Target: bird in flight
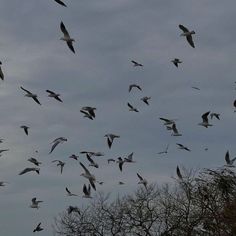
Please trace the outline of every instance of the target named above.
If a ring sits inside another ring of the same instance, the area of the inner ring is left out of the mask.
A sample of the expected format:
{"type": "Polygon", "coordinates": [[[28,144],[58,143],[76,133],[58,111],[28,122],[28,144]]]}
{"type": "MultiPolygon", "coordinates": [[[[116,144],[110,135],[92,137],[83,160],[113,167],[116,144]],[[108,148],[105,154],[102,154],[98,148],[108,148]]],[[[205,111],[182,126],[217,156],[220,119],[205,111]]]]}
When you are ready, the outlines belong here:
{"type": "Polygon", "coordinates": [[[187,147],[179,143],[175,143],[178,145],[179,149],[189,151],[190,153],[191,150],[187,147]]]}
{"type": "Polygon", "coordinates": [[[130,103],[127,103],[128,107],[130,108],[129,111],[139,112],[137,108],[133,107],[130,103]]]}
{"type": "Polygon", "coordinates": [[[61,37],[60,40],[62,40],[66,42],[70,50],[74,53],[75,53],[75,51],[73,45],[73,41],[76,41],[72,38],[71,38],[63,22],[61,22],[60,27],[61,30],[64,35],[64,37],[61,37]]]}
{"type": "Polygon", "coordinates": [[[135,84],[131,84],[130,86],[129,84],[129,91],[130,93],[132,89],[135,88],[140,89],[138,90],[142,91],[142,89],[139,85],[135,84]]]}
{"type": "Polygon", "coordinates": [[[202,120],[204,120],[200,123],[198,125],[208,128],[208,126],[212,126],[214,125],[210,124],[209,125],[208,116],[210,113],[210,111],[207,112],[202,115],[202,120]]]}
{"type": "Polygon", "coordinates": [[[141,64],[133,60],[130,62],[132,62],[134,67],[143,67],[143,64],[141,64]]]}
{"type": "Polygon", "coordinates": [[[33,98],[34,101],[40,105],[41,105],[41,104],[38,99],[37,96],[38,98],[37,94],[34,94],[29,91],[25,89],[21,86],[20,88],[27,93],[25,95],[26,97],[30,97],[33,98]]]}
{"type": "Polygon", "coordinates": [[[65,7],[67,7],[65,3],[63,1],[59,0],[53,0],[56,2],[61,5],[65,7]]]}
{"type": "Polygon", "coordinates": [[[61,95],[50,90],[46,90],[47,93],[49,93],[48,97],[50,97],[54,98],[59,101],[62,102],[63,102],[60,98],[59,96],[61,95]]]}
{"type": "Polygon", "coordinates": [[[137,175],[140,181],[139,180],[138,184],[143,184],[146,189],[147,189],[147,185],[148,183],[146,179],[141,176],[141,175],[137,173],[137,175]]]}
{"type": "Polygon", "coordinates": [[[30,206],[30,208],[40,209],[39,208],[39,203],[44,202],[36,199],[38,198],[35,197],[33,198],[32,198],[31,202],[32,200],[32,202],[30,206]]]}
{"type": "Polygon", "coordinates": [[[178,68],[178,64],[182,63],[182,61],[180,59],[176,58],[174,58],[174,59],[170,61],[178,68]]]}
{"type": "Polygon", "coordinates": [[[34,232],[39,232],[43,230],[43,228],[41,226],[41,222],[40,222],[33,231],[34,232]]]}
{"type": "Polygon", "coordinates": [[[25,125],[23,125],[19,127],[22,128],[24,131],[26,135],[28,135],[28,131],[29,127],[25,125]]]}
{"type": "Polygon", "coordinates": [[[181,36],[185,36],[189,44],[194,48],[195,48],[194,41],[193,43],[192,35],[195,34],[195,31],[190,31],[184,26],[180,24],[179,27],[183,32],[181,35],[181,36]]]}
{"type": "Polygon", "coordinates": [[[105,134],[107,135],[103,136],[107,138],[107,143],[109,148],[111,148],[112,144],[113,144],[113,140],[116,138],[120,138],[120,136],[119,135],[111,134],[105,134]]]}
{"type": "Polygon", "coordinates": [[[82,107],[80,111],[80,112],[84,114],[84,117],[86,117],[92,120],[95,118],[95,112],[96,108],[95,107],[85,106],[86,107],[82,107]]]}
{"type": "Polygon", "coordinates": [[[139,100],[142,100],[145,104],[149,105],[149,102],[148,101],[152,98],[150,97],[144,96],[146,97],[143,97],[139,100]]]}
{"type": "Polygon", "coordinates": [[[60,166],[60,170],[61,174],[62,174],[65,163],[66,162],[63,162],[59,160],[53,160],[52,163],[57,162],[57,166],[60,166]]]}

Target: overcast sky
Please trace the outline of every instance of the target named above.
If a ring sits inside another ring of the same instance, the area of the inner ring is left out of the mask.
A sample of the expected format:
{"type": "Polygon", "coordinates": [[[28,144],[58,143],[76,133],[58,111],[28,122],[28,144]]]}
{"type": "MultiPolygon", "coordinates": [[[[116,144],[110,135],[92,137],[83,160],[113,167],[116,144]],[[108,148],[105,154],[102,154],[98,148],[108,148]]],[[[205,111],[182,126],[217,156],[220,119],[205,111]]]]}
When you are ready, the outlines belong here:
{"type": "MultiPolygon", "coordinates": [[[[118,194],[130,193],[137,188],[137,171],[150,182],[164,183],[172,181],[177,165],[189,168],[218,167],[224,165],[224,154],[228,149],[233,157],[236,153],[235,138],[236,132],[235,128],[236,116],[233,106],[236,93],[235,87],[235,53],[236,49],[235,16],[236,2],[232,0],[225,1],[219,0],[164,0],[98,0],[65,0],[67,8],[61,6],[52,0],[33,1],[25,0],[1,1],[0,14],[0,58],[6,81],[0,81],[0,137],[5,139],[0,148],[11,149],[0,157],[0,181],[10,182],[0,189],[0,234],[6,236],[21,235],[30,236],[35,226],[41,221],[45,230],[39,233],[41,236],[52,235],[51,225],[54,217],[71,205],[85,206],[89,200],[82,198],[82,185],[88,181],[79,175],[84,172],[78,162],[67,158],[72,154],[87,150],[104,152],[106,156],[95,158],[101,168],[89,168],[99,181],[104,181],[104,186],[97,185],[97,191],[111,192],[113,198],[118,194]],[[123,172],[119,171],[117,164],[107,164],[107,158],[123,157],[134,151],[135,164],[125,164],[123,172]],[[176,118],[177,127],[183,137],[172,137],[158,117],[176,118]],[[207,129],[198,125],[201,121],[201,115],[208,111],[220,113],[221,121],[212,119],[213,126],[207,129]],[[26,160],[30,157],[35,157],[42,162],[40,175],[30,173],[19,176],[20,171],[33,165],[26,160]],[[59,27],[62,20],[74,41],[75,55],[70,51],[65,42],[59,40],[62,35],[59,27]],[[181,34],[178,24],[184,25],[197,33],[193,36],[196,48],[192,48],[181,34]],[[95,120],[85,119],[79,110],[84,106],[93,106],[97,108],[95,120]],[[37,94],[42,106],[37,105],[31,98],[25,97],[20,85],[37,94]],[[108,133],[120,134],[120,139],[116,139],[109,151],[104,135],[108,133]],[[49,155],[52,140],[62,136],[69,140],[59,146],[49,155]],[[63,104],[47,96],[46,89],[52,90],[61,94],[63,104]],[[39,210],[28,208],[34,196],[44,201],[39,210]],[[56,159],[66,161],[63,175],[52,161],[56,159]],[[177,149],[176,142],[181,143],[189,147],[192,151],[188,152],[177,149]],[[127,101],[138,108],[140,113],[128,112],[127,101]],[[184,61],[178,69],[170,61],[176,57],[184,61]],[[81,197],[66,197],[66,186],[81,197]],[[128,86],[134,83],[141,85],[142,91],[134,89],[129,93],[128,86]],[[168,155],[161,156],[156,153],[164,150],[168,142],[170,146],[168,155]],[[144,96],[151,96],[150,106],[145,105],[140,99],[144,96]],[[134,68],[130,60],[135,60],[143,64],[143,68],[134,68]],[[29,136],[25,135],[20,125],[29,125],[29,136]],[[192,89],[192,86],[200,87],[200,91],[192,89]],[[123,186],[118,185],[118,181],[126,182],[123,186]]],[[[88,160],[80,154],[80,160],[88,167],[88,160]]]]}

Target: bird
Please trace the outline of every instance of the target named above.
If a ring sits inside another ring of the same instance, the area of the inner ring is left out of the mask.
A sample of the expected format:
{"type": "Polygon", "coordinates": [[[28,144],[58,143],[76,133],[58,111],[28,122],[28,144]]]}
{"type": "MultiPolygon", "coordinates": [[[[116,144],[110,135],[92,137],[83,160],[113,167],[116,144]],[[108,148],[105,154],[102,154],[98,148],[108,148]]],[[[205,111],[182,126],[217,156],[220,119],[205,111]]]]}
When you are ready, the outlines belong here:
{"type": "Polygon", "coordinates": [[[137,173],[137,175],[140,181],[139,180],[138,184],[143,184],[146,189],[147,189],[147,184],[148,184],[147,180],[142,177],[141,175],[137,173]]]}
{"type": "Polygon", "coordinates": [[[58,144],[63,143],[67,141],[67,139],[63,137],[58,137],[60,138],[57,138],[52,142],[53,144],[49,153],[49,154],[53,152],[54,148],[55,149],[58,144]]]}
{"type": "Polygon", "coordinates": [[[21,86],[20,88],[27,93],[25,95],[26,97],[30,97],[33,98],[34,101],[40,105],[41,105],[41,104],[38,99],[37,96],[38,98],[37,94],[34,94],[27,90],[21,86]]]}
{"type": "Polygon", "coordinates": [[[81,112],[85,115],[85,117],[89,118],[90,119],[96,118],[95,117],[95,112],[96,108],[95,107],[85,106],[86,107],[82,107],[80,111],[81,112]]]}
{"type": "Polygon", "coordinates": [[[176,127],[176,125],[174,122],[172,125],[172,132],[173,130],[172,136],[181,136],[183,135],[179,133],[176,127]]]}
{"type": "Polygon", "coordinates": [[[208,120],[208,116],[210,113],[210,111],[207,112],[202,115],[202,119],[203,121],[201,123],[197,124],[206,128],[210,127],[208,126],[214,126],[211,124],[209,124],[208,120]]]}
{"type": "Polygon", "coordinates": [[[0,181],[0,187],[6,186],[4,185],[9,182],[4,181],[0,181]]]}
{"type": "Polygon", "coordinates": [[[63,22],[61,20],[60,27],[60,28],[62,32],[64,35],[64,37],[62,37],[59,39],[65,41],[72,52],[75,53],[74,47],[73,46],[73,42],[76,41],[72,38],[70,36],[63,22]]]}
{"type": "Polygon", "coordinates": [[[200,90],[200,88],[193,86],[191,87],[196,90],[200,90]]]}
{"type": "Polygon", "coordinates": [[[168,153],[169,145],[168,143],[165,150],[158,153],[159,154],[167,154],[168,153]]]}
{"type": "Polygon", "coordinates": [[[95,176],[91,174],[87,168],[83,165],[84,164],[80,162],[80,164],[84,170],[86,172],[84,173],[83,173],[80,175],[88,179],[91,185],[96,192],[96,188],[95,184],[96,180],[95,176]]]}
{"type": "Polygon", "coordinates": [[[142,89],[139,85],[135,84],[131,84],[130,86],[129,84],[129,91],[130,93],[132,89],[135,88],[140,89],[138,90],[142,91],[142,89]]]}
{"type": "Polygon", "coordinates": [[[195,31],[190,31],[184,26],[180,24],[179,27],[183,32],[180,36],[185,36],[189,44],[194,48],[195,48],[194,41],[193,43],[192,35],[195,34],[195,31]]]}
{"type": "Polygon", "coordinates": [[[0,60],[0,77],[3,81],[4,79],[4,74],[1,67],[2,63],[0,60]]]}
{"type": "Polygon", "coordinates": [[[84,193],[83,197],[86,198],[92,198],[91,195],[91,189],[90,184],[88,184],[88,188],[84,183],[83,188],[83,193],[84,193]]]}
{"type": "Polygon", "coordinates": [[[53,0],[56,2],[61,5],[65,7],[67,7],[67,6],[63,1],[59,0],[53,0]]]}
{"type": "Polygon", "coordinates": [[[104,137],[108,138],[107,139],[107,143],[109,148],[111,148],[112,144],[113,144],[113,140],[116,138],[120,138],[120,136],[115,134],[110,134],[112,133],[108,134],[107,133],[104,137]]]}
{"type": "Polygon", "coordinates": [[[141,100],[146,104],[149,105],[149,102],[148,101],[152,98],[150,97],[145,96],[140,99],[141,100]]]}
{"type": "Polygon", "coordinates": [[[235,157],[232,159],[230,159],[229,151],[227,151],[225,155],[225,160],[227,164],[226,166],[229,167],[235,167],[233,164],[236,159],[236,157],[235,157]]]}
{"type": "Polygon", "coordinates": [[[175,143],[179,146],[179,149],[185,150],[190,152],[191,150],[187,147],[179,143],[175,143]]]}
{"type": "Polygon", "coordinates": [[[57,165],[58,166],[60,166],[60,170],[61,174],[62,174],[65,163],[66,162],[63,162],[59,160],[53,160],[52,163],[57,162],[58,162],[57,165]]]}
{"type": "Polygon", "coordinates": [[[71,192],[67,187],[65,188],[68,196],[79,196],[77,194],[71,193],[71,192]]]}
{"type": "Polygon", "coordinates": [[[118,184],[120,185],[124,185],[125,183],[121,181],[119,181],[118,184]]]}
{"type": "Polygon", "coordinates": [[[178,64],[181,64],[182,62],[180,59],[176,58],[174,58],[174,59],[170,61],[178,68],[178,64]]]}
{"type": "Polygon", "coordinates": [[[130,62],[132,62],[134,67],[143,67],[143,64],[141,64],[133,60],[130,62]]]}
{"type": "Polygon", "coordinates": [[[40,222],[33,231],[34,232],[38,232],[43,230],[43,228],[41,226],[41,222],[40,222]]]}
{"type": "Polygon", "coordinates": [[[76,206],[70,206],[67,208],[67,212],[69,216],[72,212],[78,213],[80,215],[81,214],[79,208],[76,206]]]}
{"type": "Polygon", "coordinates": [[[131,153],[126,157],[124,158],[124,162],[131,163],[135,163],[135,161],[133,159],[133,155],[134,153],[133,152],[131,153]]]}
{"type": "Polygon", "coordinates": [[[60,98],[59,96],[61,95],[50,90],[47,90],[45,91],[49,93],[48,97],[50,97],[54,98],[60,102],[63,102],[60,98]]]}
{"type": "Polygon", "coordinates": [[[220,120],[220,115],[221,114],[217,113],[212,112],[210,115],[211,119],[213,119],[213,117],[214,117],[219,120],[220,120]]]}
{"type": "Polygon", "coordinates": [[[43,163],[40,162],[35,158],[32,157],[28,159],[28,161],[36,165],[37,166],[38,166],[43,163]]]}
{"type": "Polygon", "coordinates": [[[165,126],[168,125],[173,125],[174,124],[176,119],[169,119],[160,117],[159,119],[165,122],[164,124],[165,126]]]}
{"type": "Polygon", "coordinates": [[[26,135],[28,135],[28,131],[29,127],[25,125],[23,125],[19,127],[22,128],[24,131],[26,135]]]}
{"type": "Polygon", "coordinates": [[[139,112],[137,108],[135,108],[129,103],[127,103],[128,107],[130,108],[129,111],[139,112]]]}
{"type": "Polygon", "coordinates": [[[75,160],[78,160],[79,156],[74,154],[73,154],[68,157],[75,160]]]}
{"type": "Polygon", "coordinates": [[[117,158],[119,159],[115,162],[119,163],[119,168],[122,173],[122,169],[124,162],[124,160],[120,157],[117,158]]]}
{"type": "Polygon", "coordinates": [[[180,180],[183,180],[183,178],[179,168],[177,164],[177,166],[176,171],[177,175],[180,180]]]}
{"type": "Polygon", "coordinates": [[[89,154],[86,154],[86,156],[90,163],[89,166],[94,166],[92,167],[98,168],[99,166],[91,157],[89,154]]]}
{"type": "Polygon", "coordinates": [[[38,198],[35,197],[33,198],[32,198],[31,202],[32,200],[32,202],[30,206],[30,208],[40,209],[39,208],[39,203],[44,202],[36,199],[38,198]]]}
{"type": "Polygon", "coordinates": [[[40,174],[40,168],[36,168],[32,167],[30,168],[26,168],[19,173],[19,175],[22,175],[29,172],[34,171],[38,174],[40,174]]]}

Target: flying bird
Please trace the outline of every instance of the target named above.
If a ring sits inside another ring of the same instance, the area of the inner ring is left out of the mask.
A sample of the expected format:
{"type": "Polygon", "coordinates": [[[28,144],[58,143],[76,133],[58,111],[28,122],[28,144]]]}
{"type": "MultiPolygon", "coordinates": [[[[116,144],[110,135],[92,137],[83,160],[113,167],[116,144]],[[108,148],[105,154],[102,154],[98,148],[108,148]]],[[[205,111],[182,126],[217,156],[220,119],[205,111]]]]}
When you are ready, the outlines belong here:
{"type": "Polygon", "coordinates": [[[178,64],[181,64],[182,62],[180,59],[176,58],[174,58],[174,59],[170,61],[178,68],[178,64]]]}
{"type": "Polygon", "coordinates": [[[208,126],[212,126],[214,125],[210,124],[209,125],[208,116],[210,113],[210,111],[207,112],[202,115],[202,120],[204,120],[200,123],[198,125],[208,128],[208,126]]]}
{"type": "Polygon", "coordinates": [[[81,214],[79,208],[76,206],[70,206],[67,208],[67,212],[69,216],[72,212],[78,213],[80,215],[81,214]]]}
{"type": "Polygon", "coordinates": [[[124,162],[131,163],[135,163],[135,161],[133,159],[133,155],[134,153],[133,152],[131,153],[126,157],[124,158],[124,162]]]}
{"type": "Polygon", "coordinates": [[[168,143],[165,150],[158,153],[159,154],[167,154],[168,153],[169,145],[168,143]]]}
{"type": "Polygon", "coordinates": [[[141,175],[137,173],[137,175],[140,181],[139,180],[138,184],[143,184],[146,189],[147,189],[147,184],[148,184],[147,180],[142,177],[141,175]]]}
{"type": "Polygon", "coordinates": [[[30,97],[33,98],[34,101],[40,105],[41,105],[41,104],[38,99],[37,96],[38,98],[37,94],[34,94],[29,91],[25,89],[21,86],[20,88],[27,93],[25,95],[26,97],[30,97]]]}
{"type": "Polygon", "coordinates": [[[41,226],[41,222],[40,222],[33,231],[34,232],[39,232],[43,230],[43,228],[41,226]]]}
{"type": "Polygon", "coordinates": [[[60,98],[59,96],[61,95],[50,90],[46,90],[47,93],[49,93],[48,97],[50,97],[54,98],[60,102],[63,102],[60,98]]]}
{"type": "Polygon", "coordinates": [[[200,90],[200,88],[193,86],[191,87],[196,90],[200,90]]]}
{"type": "Polygon", "coordinates": [[[28,135],[28,131],[29,127],[25,125],[23,125],[19,127],[22,128],[24,131],[26,135],[28,135]]]}
{"type": "Polygon", "coordinates": [[[149,102],[148,101],[152,98],[150,97],[144,96],[146,97],[143,97],[139,100],[142,100],[145,104],[149,105],[149,102]]]}
{"type": "Polygon", "coordinates": [[[91,195],[91,189],[90,184],[88,184],[88,188],[84,183],[83,188],[83,193],[84,193],[83,197],[86,198],[92,198],[91,195]]]}
{"type": "Polygon", "coordinates": [[[233,164],[236,159],[236,157],[235,157],[232,159],[230,159],[229,151],[227,151],[225,155],[225,160],[227,164],[226,166],[229,167],[235,167],[233,164]]]}
{"type": "Polygon", "coordinates": [[[134,67],[142,67],[144,65],[142,64],[141,64],[133,60],[130,62],[132,62],[134,67]]]}
{"type": "Polygon", "coordinates": [[[129,103],[127,103],[128,107],[130,108],[129,111],[139,112],[137,108],[135,108],[129,103]]]}
{"type": "Polygon", "coordinates": [[[192,35],[195,34],[195,31],[189,31],[185,26],[181,25],[179,25],[179,28],[184,32],[180,35],[183,36],[185,36],[189,44],[194,48],[195,48],[194,41],[193,43],[192,35]]]}
{"type": "Polygon", "coordinates": [[[67,187],[65,188],[68,196],[79,196],[77,194],[71,193],[71,192],[67,187]]]}
{"type": "Polygon", "coordinates": [[[96,108],[95,107],[85,106],[86,107],[82,107],[80,111],[80,112],[84,114],[84,117],[86,117],[93,120],[95,117],[95,112],[96,108]]]}
{"type": "Polygon", "coordinates": [[[72,52],[75,53],[75,51],[73,45],[73,41],[76,41],[72,38],[71,38],[63,22],[60,23],[60,28],[61,30],[64,35],[64,37],[62,37],[59,39],[65,41],[72,52]]]}
{"type": "Polygon", "coordinates": [[[19,175],[22,175],[26,173],[34,171],[38,174],[40,173],[40,168],[36,168],[32,167],[30,168],[26,168],[19,173],[19,175]]]}
{"type": "Polygon", "coordinates": [[[61,174],[62,174],[64,166],[66,163],[59,160],[53,160],[52,163],[57,162],[58,162],[57,165],[58,166],[60,166],[60,170],[61,174]]]}
{"type": "Polygon", "coordinates": [[[178,166],[177,165],[176,171],[177,175],[180,180],[184,180],[183,179],[182,175],[178,166]]]}
{"type": "Polygon", "coordinates": [[[129,84],[129,91],[130,93],[132,89],[135,88],[140,89],[138,90],[142,91],[142,89],[139,85],[135,84],[131,84],[130,86],[129,84]]]}
{"type": "Polygon", "coordinates": [[[35,158],[32,157],[27,160],[35,165],[38,166],[43,163],[40,162],[35,158]]]}
{"type": "Polygon", "coordinates": [[[185,150],[190,152],[191,150],[187,147],[179,143],[175,143],[178,145],[179,149],[185,150]]]}
{"type": "Polygon", "coordinates": [[[56,147],[58,144],[63,143],[67,141],[67,139],[63,137],[60,137],[56,139],[52,142],[53,144],[49,153],[49,154],[53,152],[53,151],[56,147]]]}
{"type": "Polygon", "coordinates": [[[80,164],[84,170],[86,172],[84,173],[83,173],[80,175],[88,179],[91,185],[96,192],[96,188],[95,184],[96,180],[95,176],[91,174],[87,168],[83,165],[84,164],[80,162],[80,164]]]}
{"type": "Polygon", "coordinates": [[[120,136],[115,134],[105,134],[107,135],[103,136],[107,138],[107,143],[109,148],[111,148],[112,144],[113,144],[113,140],[116,138],[120,138],[120,136]]]}
{"type": "Polygon", "coordinates": [[[3,81],[4,79],[4,75],[1,67],[2,63],[0,60],[0,77],[3,81]]]}
{"type": "Polygon", "coordinates": [[[32,200],[32,202],[30,206],[30,208],[40,209],[39,208],[39,203],[44,202],[36,199],[38,198],[35,197],[33,198],[32,198],[31,202],[32,200]]]}
{"type": "Polygon", "coordinates": [[[75,160],[78,160],[79,156],[74,154],[73,153],[71,156],[68,157],[75,160]]]}
{"type": "Polygon", "coordinates": [[[53,0],[56,2],[61,5],[65,7],[67,7],[65,3],[63,1],[59,0],[53,0]]]}

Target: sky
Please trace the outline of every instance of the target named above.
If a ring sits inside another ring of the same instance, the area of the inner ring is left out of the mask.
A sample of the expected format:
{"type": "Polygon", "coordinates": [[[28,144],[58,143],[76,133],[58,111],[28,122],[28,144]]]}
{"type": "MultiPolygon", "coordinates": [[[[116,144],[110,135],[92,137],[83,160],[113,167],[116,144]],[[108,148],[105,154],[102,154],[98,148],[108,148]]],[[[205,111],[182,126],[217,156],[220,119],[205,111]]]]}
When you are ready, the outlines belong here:
{"type": "Polygon", "coordinates": [[[103,185],[97,184],[97,191],[109,192],[114,199],[117,195],[132,193],[138,186],[137,172],[146,178],[148,182],[161,184],[171,182],[176,175],[176,166],[196,169],[207,168],[216,168],[225,164],[224,155],[228,149],[234,157],[236,152],[235,141],[235,116],[233,102],[236,98],[235,71],[235,1],[205,0],[182,0],[176,1],[144,0],[106,0],[94,1],[64,0],[68,7],[62,7],[52,0],[33,1],[23,0],[1,1],[0,14],[0,58],[6,80],[0,82],[0,137],[4,139],[1,148],[10,150],[0,157],[0,181],[8,181],[5,187],[0,187],[0,234],[6,236],[21,235],[30,236],[35,226],[41,221],[44,230],[39,233],[41,236],[52,235],[53,219],[70,205],[86,206],[90,200],[82,198],[82,187],[89,182],[80,175],[83,171],[79,163],[89,164],[86,158],[78,153],[85,150],[103,152],[105,156],[96,158],[100,168],[88,168],[103,185]],[[125,163],[122,174],[116,163],[108,164],[106,159],[126,156],[132,152],[135,163],[131,164],[125,163]],[[220,113],[220,120],[209,120],[214,125],[207,129],[198,125],[201,121],[201,115],[208,111],[220,113]],[[62,20],[74,41],[75,55],[70,51],[65,42],[61,41],[62,33],[59,26],[62,20]],[[19,171],[34,165],[26,160],[32,156],[42,162],[40,174],[30,173],[20,176],[19,171]],[[174,137],[163,125],[159,117],[173,118],[182,137],[174,137]],[[191,47],[184,37],[180,37],[179,23],[196,32],[193,36],[195,48],[191,47]],[[84,106],[96,107],[96,118],[92,120],[84,118],[80,110],[84,106]],[[41,106],[25,96],[20,85],[38,95],[41,106]],[[49,155],[52,141],[59,137],[66,137],[68,141],[60,145],[49,155]],[[104,135],[108,133],[120,135],[109,150],[104,135]],[[47,96],[46,89],[60,93],[63,104],[47,96]],[[29,208],[33,196],[43,201],[39,210],[29,208]],[[67,162],[62,173],[52,161],[57,159],[67,162]],[[78,194],[80,197],[66,197],[65,187],[78,194]],[[141,85],[142,92],[134,88],[129,94],[128,88],[131,83],[141,85]],[[174,58],[179,58],[184,62],[177,68],[170,62],[174,58]],[[181,143],[190,148],[191,152],[177,149],[176,143],[181,143]],[[130,112],[126,102],[138,108],[140,113],[130,112]],[[144,96],[151,96],[149,107],[140,100],[144,96]],[[167,155],[156,154],[164,150],[167,144],[171,144],[167,155]],[[133,67],[131,59],[142,63],[144,67],[133,67]],[[21,128],[22,124],[30,127],[28,137],[21,128]],[[79,154],[79,162],[68,158],[71,154],[79,154]],[[118,185],[119,180],[125,182],[123,186],[118,185]],[[195,91],[192,86],[200,87],[195,91]]]}

